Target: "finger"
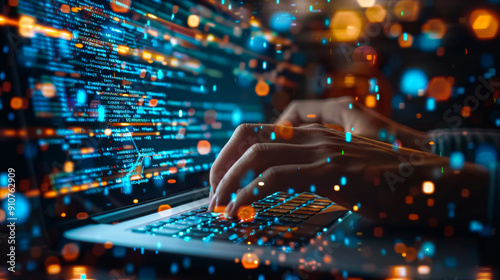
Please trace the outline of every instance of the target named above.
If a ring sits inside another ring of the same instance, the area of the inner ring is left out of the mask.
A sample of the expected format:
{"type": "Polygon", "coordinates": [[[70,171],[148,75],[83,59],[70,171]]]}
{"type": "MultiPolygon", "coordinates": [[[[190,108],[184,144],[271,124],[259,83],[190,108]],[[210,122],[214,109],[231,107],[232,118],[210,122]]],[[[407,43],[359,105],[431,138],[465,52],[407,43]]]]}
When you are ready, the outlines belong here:
{"type": "Polygon", "coordinates": [[[274,131],[275,125],[244,124],[238,127],[231,138],[219,154],[212,166],[210,173],[210,181],[212,189],[212,195],[220,181],[231,167],[246,151],[249,148],[254,144],[259,143],[269,143],[273,142],[278,143],[293,143],[297,144],[302,142],[305,135],[302,133],[293,133],[291,138],[287,139],[280,137],[271,137],[271,135],[275,135],[274,131]]]}
{"type": "Polygon", "coordinates": [[[315,185],[315,191],[320,195],[324,195],[328,194],[328,186],[334,181],[336,176],[334,171],[335,165],[317,162],[308,164],[296,164],[280,166],[275,166],[268,169],[262,173],[262,177],[257,178],[237,193],[235,200],[231,201],[226,210],[229,216],[236,217],[238,209],[242,206],[248,205],[267,196],[279,191],[284,191],[292,188],[296,192],[300,192],[311,191],[311,185],[315,185]]]}
{"type": "MultiPolygon", "coordinates": [[[[218,198],[217,203],[211,205],[215,207],[225,205],[229,202],[231,195],[241,188],[241,181],[244,176],[248,176],[253,170],[253,174],[259,174],[270,167],[288,164],[299,164],[312,163],[314,154],[311,150],[311,146],[277,143],[258,143],[249,148],[228,171],[220,182],[212,198],[218,198]]],[[[212,211],[211,207],[208,211],[212,211]]]]}
{"type": "Polygon", "coordinates": [[[320,112],[321,106],[324,101],[320,100],[302,100],[292,102],[279,117],[275,124],[282,125],[286,125],[297,126],[301,125],[305,123],[316,123],[321,121],[321,116],[320,112]]]}

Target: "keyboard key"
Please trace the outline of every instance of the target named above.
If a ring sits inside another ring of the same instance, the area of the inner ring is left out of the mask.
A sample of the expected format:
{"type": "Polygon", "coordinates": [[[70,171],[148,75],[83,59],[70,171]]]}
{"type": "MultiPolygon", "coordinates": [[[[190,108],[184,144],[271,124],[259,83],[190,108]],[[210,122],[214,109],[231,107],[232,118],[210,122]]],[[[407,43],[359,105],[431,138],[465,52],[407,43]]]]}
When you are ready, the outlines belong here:
{"type": "Polygon", "coordinates": [[[162,222],[157,222],[153,223],[146,225],[151,228],[157,228],[162,226],[165,224],[162,222]]]}
{"type": "Polygon", "coordinates": [[[183,221],[179,221],[174,224],[174,225],[190,227],[195,226],[200,223],[196,221],[191,221],[185,220],[183,221]]]}
{"type": "Polygon", "coordinates": [[[306,215],[313,215],[317,212],[309,211],[297,210],[293,212],[293,214],[306,215]]]}
{"type": "Polygon", "coordinates": [[[306,225],[321,225],[326,227],[335,222],[342,216],[347,212],[344,208],[334,205],[333,205],[321,212],[308,219],[303,223],[306,225]],[[327,210],[331,207],[338,207],[339,211],[329,211],[327,210]]]}
{"type": "Polygon", "coordinates": [[[180,230],[174,229],[162,228],[153,232],[154,234],[167,236],[171,236],[176,234],[180,232],[180,230]]]}
{"type": "Polygon", "coordinates": [[[138,227],[140,228],[135,228],[131,230],[134,232],[141,233],[145,233],[150,229],[147,227],[138,227]]]}
{"type": "Polygon", "coordinates": [[[163,229],[167,229],[181,231],[188,229],[190,226],[183,225],[177,224],[168,224],[163,227],[163,229]]]}
{"type": "Polygon", "coordinates": [[[268,210],[267,209],[266,213],[276,213],[287,214],[291,212],[290,210],[282,209],[272,208],[268,210]]]}
{"type": "Polygon", "coordinates": [[[294,213],[296,212],[292,212],[292,214],[288,214],[283,217],[289,218],[302,219],[302,220],[306,219],[310,217],[310,215],[299,214],[301,215],[294,213]]]}
{"type": "Polygon", "coordinates": [[[327,206],[321,205],[309,204],[306,206],[302,208],[307,208],[305,207],[310,208],[323,209],[327,206]]]}
{"type": "Polygon", "coordinates": [[[203,223],[206,222],[211,220],[208,218],[195,216],[191,216],[187,218],[186,219],[185,221],[200,223],[203,223]]]}
{"type": "Polygon", "coordinates": [[[210,232],[203,231],[201,230],[192,229],[187,232],[186,236],[191,236],[189,237],[200,239],[204,237],[208,236],[212,233],[210,232]]]}
{"type": "Polygon", "coordinates": [[[281,220],[286,222],[299,223],[303,221],[305,219],[295,218],[289,218],[285,216],[286,217],[281,219],[281,220]]]}

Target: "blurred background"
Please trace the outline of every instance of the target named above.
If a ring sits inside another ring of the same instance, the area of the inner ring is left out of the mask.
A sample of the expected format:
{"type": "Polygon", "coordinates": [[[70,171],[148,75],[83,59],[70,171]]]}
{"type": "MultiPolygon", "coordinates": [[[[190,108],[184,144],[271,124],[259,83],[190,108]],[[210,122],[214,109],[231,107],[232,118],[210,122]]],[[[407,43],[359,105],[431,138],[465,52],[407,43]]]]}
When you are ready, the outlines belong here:
{"type": "Polygon", "coordinates": [[[276,80],[270,102],[275,109],[282,110],[292,98],[323,98],[350,95],[367,106],[400,122],[422,130],[449,127],[500,127],[500,113],[498,109],[498,91],[500,83],[496,71],[499,41],[498,30],[500,1],[460,1],[404,0],[398,1],[370,0],[306,1],[272,0],[266,1],[253,1],[243,4],[260,21],[254,20],[253,25],[264,25],[277,34],[290,39],[299,52],[292,61],[304,68],[303,83],[281,77],[276,80]],[[478,85],[486,98],[474,99],[478,85]]]}

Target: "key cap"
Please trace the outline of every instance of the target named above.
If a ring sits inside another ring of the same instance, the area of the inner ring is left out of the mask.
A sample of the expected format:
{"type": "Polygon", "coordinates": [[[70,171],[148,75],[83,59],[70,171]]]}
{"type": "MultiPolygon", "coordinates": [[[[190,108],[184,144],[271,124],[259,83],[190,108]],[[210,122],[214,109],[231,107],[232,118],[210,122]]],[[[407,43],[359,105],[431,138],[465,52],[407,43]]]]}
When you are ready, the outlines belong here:
{"type": "Polygon", "coordinates": [[[200,223],[209,221],[210,219],[203,217],[191,216],[185,219],[187,220],[185,221],[200,223]]]}
{"type": "Polygon", "coordinates": [[[163,229],[167,229],[181,231],[188,229],[190,226],[175,224],[168,224],[163,227],[163,229]]]}
{"type": "Polygon", "coordinates": [[[197,238],[200,239],[207,236],[211,234],[210,232],[206,232],[201,230],[192,230],[194,229],[188,231],[186,236],[189,236],[193,238],[197,238]]]}
{"type": "Polygon", "coordinates": [[[163,228],[155,231],[153,233],[158,235],[171,236],[176,234],[180,231],[176,229],[169,229],[163,228]]]}
{"type": "Polygon", "coordinates": [[[332,205],[328,208],[317,214],[308,219],[304,222],[304,225],[318,225],[327,226],[335,222],[348,211],[344,210],[346,209],[339,206],[332,205]],[[331,208],[330,207],[338,207],[336,208],[340,210],[334,211],[327,211],[331,208]]]}
{"type": "Polygon", "coordinates": [[[149,224],[146,226],[153,228],[157,228],[165,224],[161,222],[156,222],[154,223],[149,224]]]}
{"type": "Polygon", "coordinates": [[[273,208],[268,210],[267,209],[266,214],[269,213],[275,213],[286,214],[290,213],[290,210],[283,209],[279,209],[273,208]]]}
{"type": "Polygon", "coordinates": [[[311,207],[305,206],[300,208],[299,207],[298,211],[303,211],[318,212],[322,210],[320,209],[315,208],[311,207]]]}
{"type": "Polygon", "coordinates": [[[297,210],[293,212],[293,214],[306,215],[313,215],[316,213],[311,211],[309,211],[297,210]]]}
{"type": "Polygon", "coordinates": [[[306,206],[302,208],[308,208],[323,209],[327,207],[323,205],[319,205],[309,204],[306,206]]]}
{"type": "Polygon", "coordinates": [[[135,228],[131,230],[134,232],[141,233],[145,233],[150,229],[147,227],[138,227],[140,228],[135,228]]]}
{"type": "Polygon", "coordinates": [[[284,217],[289,218],[301,219],[302,220],[306,219],[310,217],[310,215],[306,215],[302,214],[303,215],[295,214],[295,212],[291,212],[293,213],[284,216],[284,217]]]}
{"type": "Polygon", "coordinates": [[[194,226],[200,223],[195,221],[191,221],[183,220],[185,221],[180,221],[175,223],[174,225],[190,227],[194,226]]]}

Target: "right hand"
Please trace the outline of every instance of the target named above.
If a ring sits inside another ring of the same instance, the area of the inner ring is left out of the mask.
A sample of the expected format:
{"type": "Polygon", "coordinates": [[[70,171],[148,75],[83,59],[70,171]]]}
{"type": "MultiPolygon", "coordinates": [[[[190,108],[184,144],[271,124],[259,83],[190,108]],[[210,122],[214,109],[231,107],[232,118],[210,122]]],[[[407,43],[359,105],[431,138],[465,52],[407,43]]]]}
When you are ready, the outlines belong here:
{"type": "Polygon", "coordinates": [[[295,127],[313,123],[320,123],[326,126],[347,132],[351,132],[352,134],[369,138],[380,141],[392,143],[388,140],[392,138],[400,140],[403,146],[408,148],[419,149],[415,144],[415,141],[424,139],[426,134],[395,122],[388,118],[368,108],[356,101],[350,96],[336,98],[332,98],[324,100],[293,100],[274,124],[278,125],[291,126],[295,127]],[[385,133],[380,132],[385,129],[385,133]]]}

